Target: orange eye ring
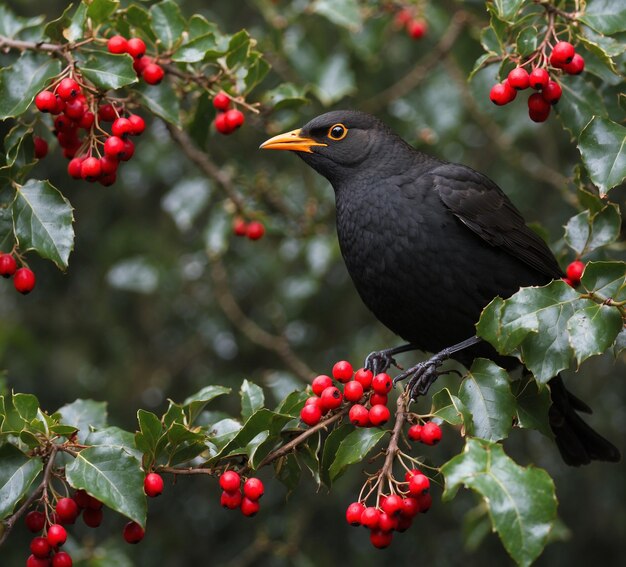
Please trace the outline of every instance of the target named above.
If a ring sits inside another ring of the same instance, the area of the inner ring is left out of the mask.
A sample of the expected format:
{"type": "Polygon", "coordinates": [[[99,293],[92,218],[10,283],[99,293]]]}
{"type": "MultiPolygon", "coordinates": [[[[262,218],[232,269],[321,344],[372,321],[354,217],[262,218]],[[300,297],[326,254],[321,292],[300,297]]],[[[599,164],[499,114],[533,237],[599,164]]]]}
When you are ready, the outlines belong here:
{"type": "Polygon", "coordinates": [[[348,130],[343,124],[339,123],[330,127],[328,132],[327,137],[335,141],[339,141],[346,137],[348,130]]]}

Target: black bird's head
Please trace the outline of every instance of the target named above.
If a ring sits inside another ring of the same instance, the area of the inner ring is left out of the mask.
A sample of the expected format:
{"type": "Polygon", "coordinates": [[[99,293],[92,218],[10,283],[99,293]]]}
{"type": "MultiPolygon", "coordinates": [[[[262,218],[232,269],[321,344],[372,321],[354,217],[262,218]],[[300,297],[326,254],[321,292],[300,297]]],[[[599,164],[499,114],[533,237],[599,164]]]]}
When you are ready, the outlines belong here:
{"type": "Polygon", "coordinates": [[[384,174],[387,166],[393,171],[397,169],[397,159],[404,156],[408,159],[415,154],[414,150],[377,118],[362,112],[351,110],[339,110],[326,113],[313,119],[301,128],[276,136],[264,142],[260,147],[264,149],[274,149],[295,151],[303,160],[335,185],[351,178],[356,174],[367,174],[369,170],[376,171],[378,175],[384,174]]]}

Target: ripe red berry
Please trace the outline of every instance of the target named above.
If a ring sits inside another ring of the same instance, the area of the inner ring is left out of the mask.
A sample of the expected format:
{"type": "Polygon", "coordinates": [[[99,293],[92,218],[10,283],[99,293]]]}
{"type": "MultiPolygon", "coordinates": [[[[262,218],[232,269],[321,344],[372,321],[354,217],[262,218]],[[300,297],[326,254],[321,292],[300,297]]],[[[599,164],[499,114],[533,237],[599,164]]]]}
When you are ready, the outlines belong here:
{"type": "Polygon", "coordinates": [[[97,528],[101,525],[103,518],[103,508],[97,509],[87,508],[83,510],[82,515],[83,522],[89,527],[93,528],[97,528]]]}
{"type": "Polygon", "coordinates": [[[382,394],[388,394],[392,390],[393,384],[391,379],[389,375],[385,373],[380,373],[373,377],[372,384],[372,388],[375,393],[382,394]]]}
{"type": "Polygon", "coordinates": [[[232,470],[225,471],[220,477],[219,480],[220,487],[226,492],[232,493],[240,490],[241,478],[239,474],[232,470]]]}
{"type": "Polygon", "coordinates": [[[377,426],[382,425],[388,421],[390,417],[390,411],[386,406],[379,404],[372,406],[369,411],[369,418],[370,422],[373,426],[377,426]]]}
{"type": "Polygon", "coordinates": [[[127,51],[133,58],[137,59],[143,57],[146,51],[146,46],[143,40],[139,38],[132,38],[127,41],[127,51]]]}
{"type": "Polygon", "coordinates": [[[386,406],[388,402],[388,396],[385,394],[379,394],[374,392],[370,396],[370,402],[371,406],[377,405],[381,405],[386,406]]]}
{"type": "Polygon", "coordinates": [[[550,80],[548,72],[543,68],[534,68],[529,75],[529,83],[530,87],[536,90],[541,90],[547,85],[550,80]]]}
{"type": "Polygon", "coordinates": [[[11,254],[0,254],[0,275],[5,278],[9,278],[15,274],[17,269],[17,262],[11,254]]]}
{"type": "Polygon", "coordinates": [[[29,269],[25,267],[17,269],[13,277],[13,281],[15,289],[19,292],[25,295],[29,293],[34,289],[36,281],[35,274],[29,269]]]}
{"type": "Polygon", "coordinates": [[[150,64],[154,62],[153,58],[144,55],[143,57],[134,59],[133,63],[133,67],[136,72],[137,76],[141,76],[145,68],[150,64]]]}
{"type": "Polygon", "coordinates": [[[34,533],[40,532],[44,528],[45,522],[45,516],[42,512],[33,510],[28,513],[25,518],[25,522],[28,530],[34,533]]]}
{"type": "Polygon", "coordinates": [[[413,39],[419,39],[423,37],[426,33],[428,28],[426,21],[422,20],[410,20],[406,25],[407,32],[409,36],[413,39]]]}
{"type": "Polygon", "coordinates": [[[226,135],[230,134],[232,131],[226,120],[225,113],[220,113],[215,117],[214,123],[216,130],[220,133],[226,135]]]}
{"type": "Polygon", "coordinates": [[[370,531],[370,540],[373,546],[379,549],[383,549],[387,547],[391,544],[393,537],[393,531],[383,531],[379,529],[370,531]]]}
{"type": "Polygon", "coordinates": [[[143,70],[141,74],[142,78],[150,85],[155,85],[159,84],[162,80],[164,76],[165,72],[161,66],[155,63],[149,63],[143,70]]]}
{"type": "Polygon", "coordinates": [[[412,524],[413,518],[405,515],[400,515],[396,520],[397,525],[396,526],[395,531],[399,532],[403,532],[410,528],[412,524]]]}
{"type": "Polygon", "coordinates": [[[47,535],[47,539],[49,543],[52,547],[60,546],[64,544],[67,538],[67,533],[65,529],[62,525],[54,523],[48,527],[47,535]]]}
{"type": "Polygon", "coordinates": [[[346,521],[351,525],[356,527],[361,525],[361,516],[366,507],[360,502],[353,502],[347,507],[346,512],[346,521]]]}
{"type": "Polygon", "coordinates": [[[106,155],[100,158],[102,176],[109,176],[116,173],[119,166],[119,162],[117,158],[106,155]]]}
{"type": "Polygon", "coordinates": [[[57,98],[53,92],[45,90],[38,93],[35,98],[35,104],[38,110],[42,112],[48,113],[55,112],[57,105],[57,98]]]}
{"type": "Polygon", "coordinates": [[[34,154],[37,159],[42,159],[47,155],[48,151],[48,144],[46,140],[38,136],[33,136],[34,154]]]}
{"type": "Polygon", "coordinates": [[[358,427],[366,427],[370,425],[369,418],[369,410],[364,406],[360,404],[354,404],[349,411],[349,419],[351,423],[358,427]]]}
{"type": "Polygon", "coordinates": [[[381,512],[379,520],[379,529],[385,532],[389,532],[395,530],[398,525],[398,517],[391,516],[385,512],[381,512]]]}
{"type": "Polygon", "coordinates": [[[312,390],[315,395],[320,396],[325,389],[332,386],[333,384],[332,380],[329,376],[325,375],[320,375],[313,379],[312,384],[312,390]]]}
{"type": "Polygon", "coordinates": [[[548,85],[542,90],[541,94],[543,99],[547,102],[553,105],[557,103],[560,99],[562,95],[562,91],[561,87],[558,82],[553,81],[549,81],[548,85]]]}
{"type": "Polygon", "coordinates": [[[144,480],[144,491],[148,497],[156,497],[160,495],[163,491],[164,485],[163,478],[157,473],[152,472],[147,475],[144,480]]]}
{"type": "Polygon", "coordinates": [[[66,102],[64,113],[75,122],[80,122],[82,119],[86,110],[85,104],[76,98],[70,100],[66,102]]]}
{"type": "Polygon", "coordinates": [[[226,111],[230,106],[230,98],[223,92],[219,92],[221,93],[216,94],[213,100],[213,104],[214,108],[220,111],[226,111]]]}
{"type": "Polygon", "coordinates": [[[73,562],[71,557],[66,551],[62,551],[55,554],[52,559],[52,567],[73,567],[73,562]]]}
{"type": "Polygon", "coordinates": [[[264,486],[261,480],[255,477],[251,477],[244,482],[243,488],[243,492],[244,496],[253,501],[257,501],[263,496],[264,492],[264,486]]]}
{"type": "Polygon", "coordinates": [[[81,165],[81,177],[85,180],[91,182],[95,181],[101,174],[101,166],[99,158],[93,157],[88,157],[84,159],[81,165]]]}
{"type": "Polygon", "coordinates": [[[320,422],[322,415],[322,409],[317,405],[309,404],[304,406],[300,412],[300,418],[306,425],[313,426],[320,422]]]}
{"type": "Polygon", "coordinates": [[[80,179],[81,177],[82,163],[85,157],[78,157],[70,160],[67,169],[68,173],[72,178],[76,179],[80,179]]]}
{"type": "Polygon", "coordinates": [[[233,510],[239,508],[241,504],[242,499],[242,495],[240,491],[233,492],[229,492],[223,491],[220,498],[220,503],[222,507],[233,510]]]}
{"type": "Polygon", "coordinates": [[[110,122],[114,121],[117,117],[116,109],[114,108],[112,104],[103,104],[98,109],[98,115],[99,119],[106,122],[110,122]]]}
{"type": "Polygon", "coordinates": [[[50,562],[48,558],[40,558],[32,554],[27,558],[26,567],[50,567],[50,562]]]}
{"type": "Polygon", "coordinates": [[[358,402],[362,398],[364,393],[363,386],[358,382],[354,381],[350,381],[345,385],[344,390],[344,397],[347,401],[352,402],[358,402]]]}
{"type": "Polygon", "coordinates": [[[122,153],[119,158],[122,161],[129,161],[134,154],[135,146],[132,140],[126,139],[124,142],[124,149],[122,153]]]}
{"type": "Polygon", "coordinates": [[[579,284],[585,268],[585,264],[579,260],[577,260],[570,263],[567,267],[566,272],[567,278],[573,282],[575,286],[579,284]]]}
{"type": "Polygon", "coordinates": [[[322,407],[328,410],[334,409],[340,406],[343,400],[343,396],[340,390],[333,386],[325,388],[320,397],[322,403],[322,407]]]}
{"type": "Polygon", "coordinates": [[[30,544],[30,549],[33,555],[39,558],[47,558],[51,550],[51,546],[46,537],[40,537],[33,538],[30,544]]]}
{"type": "Polygon", "coordinates": [[[233,231],[236,236],[245,236],[247,231],[247,224],[244,219],[240,217],[236,217],[233,221],[233,231]]]}
{"type": "Polygon", "coordinates": [[[332,374],[334,378],[343,383],[350,381],[353,375],[353,366],[347,361],[343,360],[334,364],[332,370],[332,374]]]}
{"type": "Polygon", "coordinates": [[[441,440],[442,436],[442,432],[438,424],[431,421],[423,425],[421,433],[421,442],[427,445],[435,445],[441,440]]]}
{"type": "Polygon", "coordinates": [[[139,135],[143,133],[145,129],[145,120],[141,116],[134,114],[128,115],[128,119],[132,127],[129,133],[135,136],[139,135]]]}
{"type": "Polygon", "coordinates": [[[371,371],[364,368],[360,368],[354,375],[354,380],[360,383],[363,387],[364,391],[366,391],[370,389],[373,378],[373,374],[371,371]]]}
{"type": "Polygon", "coordinates": [[[574,54],[574,56],[571,61],[571,62],[566,64],[562,66],[563,70],[568,74],[572,75],[576,75],[581,74],[585,67],[585,61],[583,57],[579,54],[574,54]]]}
{"type": "Polygon", "coordinates": [[[108,39],[107,48],[110,53],[115,54],[122,54],[128,52],[128,41],[123,36],[115,35],[108,39]]]}
{"type": "Polygon", "coordinates": [[[402,497],[396,494],[390,494],[384,501],[384,502],[381,506],[383,511],[387,514],[392,517],[400,514],[403,505],[402,502],[402,497]]]}
{"type": "Polygon", "coordinates": [[[248,498],[244,496],[241,502],[240,508],[244,516],[249,517],[253,517],[259,512],[260,506],[259,502],[248,498]]]}
{"type": "Polygon", "coordinates": [[[404,8],[399,11],[396,15],[394,19],[396,26],[399,28],[405,27],[413,18],[412,10],[404,8]]]}
{"type": "Polygon", "coordinates": [[[507,79],[509,85],[513,88],[517,90],[523,90],[529,87],[529,74],[523,67],[517,67],[509,72],[507,79]]]}
{"type": "Polygon", "coordinates": [[[559,68],[566,64],[571,62],[575,54],[575,50],[574,46],[570,43],[566,41],[560,41],[555,44],[553,48],[552,52],[550,56],[550,63],[554,66],[559,68]]]}
{"type": "Polygon", "coordinates": [[[265,233],[265,227],[261,222],[257,221],[252,221],[247,225],[246,232],[246,236],[251,240],[257,240],[263,237],[265,233]]]}
{"type": "Polygon", "coordinates": [[[418,514],[420,509],[419,503],[417,499],[413,497],[405,497],[402,501],[401,515],[408,518],[411,518],[418,514]]]}
{"type": "Polygon", "coordinates": [[[231,132],[243,125],[245,118],[242,112],[236,109],[232,109],[224,112],[224,119],[229,130],[231,132]]]}
{"type": "Polygon", "coordinates": [[[144,530],[137,522],[131,521],[126,524],[123,530],[123,536],[126,542],[132,544],[136,544],[140,542],[143,538],[145,534],[144,530]]]}
{"type": "Polygon", "coordinates": [[[314,396],[310,397],[305,400],[305,406],[308,405],[314,405],[318,407],[319,407],[322,412],[322,416],[323,415],[329,411],[322,407],[322,402],[321,398],[314,396]]]}
{"type": "Polygon", "coordinates": [[[417,469],[410,469],[412,470],[408,470],[405,474],[405,481],[408,482],[412,476],[419,474],[423,474],[422,472],[417,469]]]}
{"type": "Polygon", "coordinates": [[[514,100],[517,91],[509,85],[508,80],[506,82],[498,83],[493,86],[490,91],[490,100],[495,104],[499,106],[505,105],[514,100]]]}
{"type": "Polygon", "coordinates": [[[67,77],[62,79],[56,88],[56,93],[60,98],[66,102],[72,99],[77,97],[81,93],[81,89],[77,82],[71,78],[67,77]]]}
{"type": "Polygon", "coordinates": [[[363,511],[361,515],[360,521],[362,525],[370,529],[374,529],[378,528],[380,516],[380,513],[378,509],[374,507],[366,507],[363,511]]]}
{"type": "Polygon", "coordinates": [[[535,93],[530,96],[528,100],[529,117],[535,122],[544,122],[549,116],[551,107],[550,103],[545,100],[540,93],[535,93]]]}
{"type": "Polygon", "coordinates": [[[420,509],[420,513],[424,513],[428,511],[432,504],[432,496],[429,492],[425,492],[417,497],[420,509]]]}
{"type": "Polygon", "coordinates": [[[418,424],[415,424],[410,427],[408,431],[408,436],[410,440],[415,441],[420,441],[421,439],[422,426],[418,424]]]}
{"type": "Polygon", "coordinates": [[[84,113],[78,124],[81,129],[89,130],[92,126],[95,121],[95,116],[93,112],[88,110],[84,112],[84,113]]]}
{"type": "Polygon", "coordinates": [[[422,473],[418,473],[410,477],[409,481],[409,492],[411,495],[416,497],[429,490],[430,486],[430,481],[428,477],[422,473]]]}
{"type": "Polygon", "coordinates": [[[79,509],[76,503],[73,498],[60,498],[57,502],[55,509],[59,519],[60,523],[67,524],[73,524],[79,514],[79,509]]]}
{"type": "Polygon", "coordinates": [[[132,124],[128,118],[121,117],[114,120],[111,128],[112,134],[121,138],[125,138],[130,135],[133,129],[132,124]]]}

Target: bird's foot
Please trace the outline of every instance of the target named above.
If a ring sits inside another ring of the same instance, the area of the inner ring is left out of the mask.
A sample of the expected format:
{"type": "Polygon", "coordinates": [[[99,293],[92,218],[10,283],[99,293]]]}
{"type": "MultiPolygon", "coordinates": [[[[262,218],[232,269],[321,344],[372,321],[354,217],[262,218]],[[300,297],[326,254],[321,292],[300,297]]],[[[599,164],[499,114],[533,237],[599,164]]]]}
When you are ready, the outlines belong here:
{"type": "Polygon", "coordinates": [[[408,378],[409,380],[406,388],[409,392],[411,401],[415,401],[420,396],[426,395],[429,389],[439,376],[444,373],[438,371],[439,366],[445,361],[445,358],[435,355],[435,356],[408,369],[394,378],[393,383],[395,387],[395,384],[408,378]]]}
{"type": "Polygon", "coordinates": [[[411,350],[415,350],[414,346],[409,344],[405,344],[398,347],[394,347],[370,353],[366,358],[364,363],[364,367],[375,375],[381,373],[386,372],[392,365],[402,370],[402,367],[398,365],[394,358],[394,355],[411,350]]]}

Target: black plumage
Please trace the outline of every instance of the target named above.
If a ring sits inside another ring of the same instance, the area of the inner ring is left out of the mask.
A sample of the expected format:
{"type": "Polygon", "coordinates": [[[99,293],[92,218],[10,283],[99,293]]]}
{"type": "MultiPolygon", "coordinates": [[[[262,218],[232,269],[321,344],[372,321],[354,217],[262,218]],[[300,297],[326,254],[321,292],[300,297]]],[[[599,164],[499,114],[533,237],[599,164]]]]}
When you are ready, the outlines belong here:
{"type": "MultiPolygon", "coordinates": [[[[563,275],[558,263],[544,241],[526,225],[520,213],[497,185],[484,175],[466,166],[442,161],[415,150],[375,117],[356,111],[333,111],[317,117],[300,129],[268,140],[261,147],[296,151],[305,162],[329,180],[335,191],[337,214],[337,231],[342,254],[353,282],[364,303],[382,323],[416,348],[436,353],[474,336],[476,323],[483,308],[497,295],[507,298],[522,286],[543,285],[563,275]]],[[[565,461],[574,466],[595,460],[619,460],[618,450],[588,426],[575,411],[589,409],[566,391],[558,376],[551,383],[553,405],[550,417],[557,443],[565,461]]],[[[510,369],[519,363],[513,358],[499,356],[491,346],[481,341],[451,355],[467,366],[476,356],[485,356],[510,369]]]]}

